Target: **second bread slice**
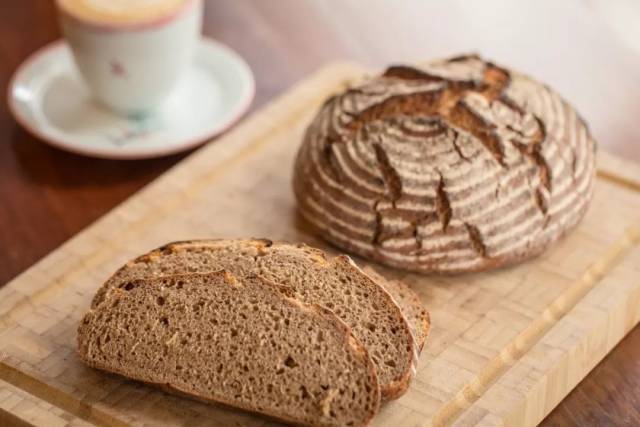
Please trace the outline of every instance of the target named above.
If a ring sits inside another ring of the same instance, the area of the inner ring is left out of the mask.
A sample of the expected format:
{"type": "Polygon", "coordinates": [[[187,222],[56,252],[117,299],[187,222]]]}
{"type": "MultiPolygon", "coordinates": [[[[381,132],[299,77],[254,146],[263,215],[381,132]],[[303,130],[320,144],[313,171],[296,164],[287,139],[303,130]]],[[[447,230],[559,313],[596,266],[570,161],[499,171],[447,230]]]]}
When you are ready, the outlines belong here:
{"type": "Polygon", "coordinates": [[[421,352],[430,329],[430,317],[419,296],[414,290],[405,283],[399,280],[387,279],[371,267],[366,266],[361,270],[386,289],[402,309],[404,315],[408,322],[419,350],[421,352]]]}

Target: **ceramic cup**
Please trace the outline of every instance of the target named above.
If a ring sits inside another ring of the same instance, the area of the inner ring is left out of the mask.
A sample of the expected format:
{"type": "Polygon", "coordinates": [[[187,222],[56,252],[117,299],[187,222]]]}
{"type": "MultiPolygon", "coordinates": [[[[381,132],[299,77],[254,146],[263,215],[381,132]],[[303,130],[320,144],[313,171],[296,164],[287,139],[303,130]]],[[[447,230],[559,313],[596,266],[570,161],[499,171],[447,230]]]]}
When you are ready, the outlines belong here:
{"type": "Polygon", "coordinates": [[[91,22],[78,17],[58,3],[59,18],[63,34],[71,48],[76,65],[94,97],[101,103],[115,111],[126,115],[146,113],[158,106],[170,94],[189,65],[200,37],[203,5],[201,0],[187,0],[171,14],[150,22],[121,24],[109,24],[102,22],[91,22]]]}

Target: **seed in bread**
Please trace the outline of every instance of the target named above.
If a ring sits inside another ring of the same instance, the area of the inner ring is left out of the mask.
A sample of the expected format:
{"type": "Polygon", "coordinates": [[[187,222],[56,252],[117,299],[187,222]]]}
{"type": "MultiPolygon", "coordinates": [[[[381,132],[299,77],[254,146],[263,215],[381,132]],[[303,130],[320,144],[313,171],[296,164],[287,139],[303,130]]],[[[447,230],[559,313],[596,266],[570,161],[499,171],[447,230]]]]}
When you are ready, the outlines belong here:
{"type": "Polygon", "coordinates": [[[387,265],[411,271],[447,273],[479,271],[514,263],[537,255],[577,224],[584,214],[592,195],[595,170],[595,144],[585,123],[574,109],[553,90],[520,73],[506,69],[472,55],[434,62],[421,67],[393,66],[381,75],[334,96],[325,103],[307,130],[295,164],[293,183],[300,213],[320,236],[342,249],[387,265]]]}
{"type": "Polygon", "coordinates": [[[330,311],[315,305],[308,305],[286,296],[282,289],[257,277],[237,278],[223,271],[214,273],[182,275],[132,281],[128,286],[113,293],[108,300],[86,314],[78,329],[79,355],[88,365],[198,398],[256,412],[297,424],[321,426],[366,425],[379,408],[380,394],[374,365],[361,343],[352,335],[348,327],[330,311]]]}
{"type": "Polygon", "coordinates": [[[382,394],[384,400],[395,398],[405,392],[414,373],[417,360],[417,349],[409,325],[397,305],[388,293],[365,274],[346,255],[329,259],[322,251],[300,244],[275,243],[265,239],[207,240],[172,243],[139,257],[116,272],[97,292],[92,307],[98,307],[113,291],[126,286],[132,280],[142,278],[189,272],[205,272],[225,269],[239,277],[256,274],[278,284],[288,286],[294,290],[296,298],[306,303],[315,303],[330,309],[348,325],[370,354],[376,366],[382,394]]]}

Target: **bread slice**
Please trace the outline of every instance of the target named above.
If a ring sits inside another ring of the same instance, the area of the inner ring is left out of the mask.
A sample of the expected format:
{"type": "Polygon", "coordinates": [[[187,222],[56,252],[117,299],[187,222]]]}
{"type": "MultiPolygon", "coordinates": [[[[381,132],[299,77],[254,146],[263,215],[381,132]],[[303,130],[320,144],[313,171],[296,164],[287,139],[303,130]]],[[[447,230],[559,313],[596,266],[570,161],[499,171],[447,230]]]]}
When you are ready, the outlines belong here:
{"type": "Polygon", "coordinates": [[[390,295],[365,274],[346,256],[340,256],[330,259],[321,251],[302,244],[274,243],[265,239],[247,239],[243,240],[207,240],[171,243],[140,257],[124,266],[107,281],[95,296],[93,306],[97,307],[116,289],[135,279],[191,272],[205,272],[224,269],[239,277],[256,274],[278,284],[292,287],[296,298],[306,303],[315,303],[330,309],[350,327],[357,338],[362,342],[375,363],[382,394],[384,400],[396,398],[405,391],[414,372],[417,359],[417,349],[410,329],[400,310],[390,295]]]}
{"type": "Polygon", "coordinates": [[[403,281],[390,279],[383,276],[374,269],[366,265],[362,270],[380,285],[386,289],[400,307],[408,323],[419,351],[421,352],[430,329],[430,317],[421,300],[417,293],[403,281]]]}
{"type": "Polygon", "coordinates": [[[361,343],[353,336],[348,327],[330,311],[319,306],[304,304],[286,295],[275,285],[255,276],[239,278],[222,271],[213,273],[179,275],[133,281],[114,291],[108,300],[86,314],[78,329],[79,356],[90,366],[163,387],[207,401],[218,402],[298,424],[325,426],[362,426],[367,424],[379,409],[380,395],[374,365],[361,343]]]}

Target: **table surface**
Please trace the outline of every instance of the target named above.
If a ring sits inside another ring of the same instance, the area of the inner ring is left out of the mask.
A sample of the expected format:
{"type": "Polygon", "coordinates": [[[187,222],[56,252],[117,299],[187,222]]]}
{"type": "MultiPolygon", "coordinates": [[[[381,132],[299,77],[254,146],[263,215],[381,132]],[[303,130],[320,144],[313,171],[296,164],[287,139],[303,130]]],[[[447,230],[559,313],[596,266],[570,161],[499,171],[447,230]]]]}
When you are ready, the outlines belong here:
{"type": "MultiPolygon", "coordinates": [[[[508,64],[549,83],[573,103],[589,123],[601,147],[629,159],[640,161],[635,125],[640,113],[640,43],[634,43],[640,9],[624,9],[625,1],[611,2],[606,8],[604,0],[526,1],[491,0],[482,2],[405,0],[399,1],[372,0],[365,2],[354,0],[282,0],[269,2],[257,0],[207,0],[203,33],[230,45],[246,58],[256,75],[257,93],[251,110],[256,110],[297,81],[327,62],[344,59],[359,62],[378,69],[391,62],[413,62],[475,50],[499,63],[508,64]]],[[[44,145],[18,126],[11,117],[5,103],[0,103],[0,286],[11,279],[190,153],[144,161],[110,161],[79,157],[44,145]]],[[[640,327],[636,327],[574,390],[545,420],[545,425],[640,425],[640,327]]],[[[60,37],[52,1],[27,0],[0,2],[0,87],[5,89],[15,68],[34,50],[60,37]]]]}

